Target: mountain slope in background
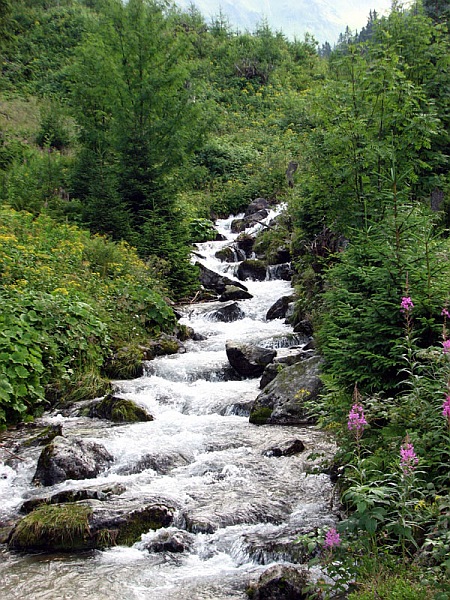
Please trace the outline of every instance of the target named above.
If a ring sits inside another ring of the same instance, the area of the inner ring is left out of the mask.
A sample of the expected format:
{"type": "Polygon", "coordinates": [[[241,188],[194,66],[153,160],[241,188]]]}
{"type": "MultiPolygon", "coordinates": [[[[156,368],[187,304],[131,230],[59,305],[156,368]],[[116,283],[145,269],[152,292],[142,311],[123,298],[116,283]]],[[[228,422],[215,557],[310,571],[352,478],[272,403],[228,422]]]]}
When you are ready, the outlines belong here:
{"type": "Polygon", "coordinates": [[[184,9],[193,4],[198,8],[208,22],[221,11],[229,20],[231,25],[242,31],[248,30],[253,31],[258,23],[265,19],[273,30],[281,31],[288,37],[302,39],[305,33],[309,32],[321,43],[328,41],[333,45],[337,40],[340,33],[344,32],[347,25],[352,31],[359,30],[366,25],[369,11],[374,9],[381,15],[386,13],[391,5],[391,0],[236,0],[176,0],[176,4],[184,9]]]}

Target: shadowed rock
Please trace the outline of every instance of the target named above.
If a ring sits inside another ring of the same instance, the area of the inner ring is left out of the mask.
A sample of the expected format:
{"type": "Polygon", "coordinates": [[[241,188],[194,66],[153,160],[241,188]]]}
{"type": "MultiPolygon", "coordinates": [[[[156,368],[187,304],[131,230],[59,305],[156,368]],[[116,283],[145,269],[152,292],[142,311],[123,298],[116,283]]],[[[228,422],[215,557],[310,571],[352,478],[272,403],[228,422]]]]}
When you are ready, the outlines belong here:
{"type": "Polygon", "coordinates": [[[219,295],[225,293],[226,286],[230,286],[230,285],[238,287],[246,291],[248,291],[247,287],[239,282],[209,269],[200,263],[196,263],[200,270],[200,282],[206,289],[213,290],[219,295]]]}
{"type": "Polygon", "coordinates": [[[240,374],[247,377],[256,377],[262,374],[266,365],[272,362],[276,354],[275,350],[265,348],[233,341],[226,341],[226,351],[228,359],[233,368],[240,374]]]}
{"type": "Polygon", "coordinates": [[[43,449],[38,461],[36,472],[33,478],[33,483],[45,486],[50,486],[69,479],[77,480],[94,478],[98,476],[100,472],[109,466],[113,461],[112,455],[100,444],[94,442],[77,439],[69,439],[58,436],[43,449]]]}
{"type": "Polygon", "coordinates": [[[273,446],[263,451],[264,456],[272,457],[291,456],[301,453],[305,450],[305,446],[303,442],[299,439],[292,439],[285,442],[277,446],[273,446]]]}
{"type": "Polygon", "coordinates": [[[232,285],[227,285],[224,292],[220,297],[219,300],[222,302],[234,300],[242,300],[249,299],[253,298],[252,294],[244,290],[239,287],[232,285]]]}
{"type": "Polygon", "coordinates": [[[244,318],[245,314],[236,302],[232,302],[232,303],[224,305],[218,309],[207,313],[207,317],[212,320],[216,321],[227,322],[232,322],[244,318]]]}
{"type": "Polygon", "coordinates": [[[307,589],[308,585],[308,570],[305,568],[284,564],[278,564],[269,568],[262,574],[257,582],[251,585],[247,593],[252,600],[307,600],[312,598],[311,592],[307,589]]]}
{"type": "Polygon", "coordinates": [[[271,306],[267,312],[266,316],[266,320],[271,320],[281,318],[285,318],[290,304],[294,301],[294,295],[284,296],[280,298],[271,306]]]}
{"type": "Polygon", "coordinates": [[[241,262],[239,265],[237,272],[237,276],[240,280],[244,280],[249,279],[255,281],[264,281],[266,278],[266,272],[267,272],[265,264],[261,261],[256,259],[248,259],[241,262]]]}

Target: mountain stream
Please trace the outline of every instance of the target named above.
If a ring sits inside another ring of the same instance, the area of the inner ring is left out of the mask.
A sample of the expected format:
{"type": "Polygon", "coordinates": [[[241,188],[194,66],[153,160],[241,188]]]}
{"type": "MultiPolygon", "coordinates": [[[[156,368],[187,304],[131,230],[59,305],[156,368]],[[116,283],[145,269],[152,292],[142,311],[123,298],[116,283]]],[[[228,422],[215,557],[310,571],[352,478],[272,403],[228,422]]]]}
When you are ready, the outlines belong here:
{"type": "MultiPolygon", "coordinates": [[[[216,321],[212,317],[220,302],[193,304],[184,307],[181,321],[203,336],[205,340],[185,342],[186,352],[157,358],[147,364],[144,376],[134,380],[115,382],[116,392],[146,408],[156,420],[146,423],[115,425],[96,419],[48,414],[40,420],[44,423],[61,423],[65,437],[75,436],[102,443],[114,457],[114,464],[96,480],[66,481],[45,491],[53,492],[95,484],[119,483],[126,487],[125,495],[143,495],[172,500],[180,510],[172,527],[172,534],[190,536],[183,552],[153,552],[147,547],[159,531],[149,531],[131,548],[121,546],[79,554],[17,554],[0,545],[0,587],[2,600],[87,599],[96,600],[244,600],[247,585],[272,563],[295,560],[295,540],[300,532],[333,525],[337,519],[332,508],[333,489],[328,476],[316,468],[320,458],[333,456],[334,445],[327,435],[313,427],[261,426],[250,424],[245,408],[259,393],[259,379],[241,379],[230,369],[225,350],[226,340],[235,340],[272,348],[283,348],[297,343],[291,327],[281,319],[266,321],[265,314],[277,299],[291,293],[290,281],[274,280],[244,282],[254,298],[238,302],[245,317],[232,323],[216,321]],[[307,450],[298,455],[275,457],[263,452],[292,438],[301,438],[307,450]],[[165,469],[134,468],[144,456],[155,455],[165,469]],[[190,515],[190,526],[182,515],[190,515]]],[[[6,520],[17,512],[24,500],[38,493],[31,482],[41,448],[29,448],[20,461],[11,461],[0,448],[0,520],[6,520]]],[[[231,218],[217,222],[218,231],[226,237],[226,241],[198,244],[199,259],[209,268],[232,277],[238,263],[223,263],[215,258],[216,251],[231,243],[236,236],[230,232],[231,218]]]]}

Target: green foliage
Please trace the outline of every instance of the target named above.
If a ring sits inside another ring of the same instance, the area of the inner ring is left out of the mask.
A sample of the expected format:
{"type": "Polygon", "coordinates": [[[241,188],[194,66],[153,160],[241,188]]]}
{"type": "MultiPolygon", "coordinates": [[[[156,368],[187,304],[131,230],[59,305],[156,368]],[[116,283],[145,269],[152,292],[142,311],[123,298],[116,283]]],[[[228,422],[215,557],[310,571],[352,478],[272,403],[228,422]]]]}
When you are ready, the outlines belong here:
{"type": "Polygon", "coordinates": [[[1,396],[0,424],[26,418],[42,410],[46,399],[76,400],[103,394],[110,388],[99,372],[114,348],[131,341],[142,342],[150,336],[172,328],[176,322],[173,313],[158,290],[150,267],[137,258],[136,251],[124,243],[115,244],[101,237],[93,237],[74,226],[58,225],[51,219],[42,215],[38,217],[5,209],[1,213],[0,237],[2,242],[0,256],[1,295],[2,299],[0,350],[1,396]]]}
{"type": "Polygon", "coordinates": [[[365,231],[355,233],[347,249],[341,253],[337,262],[327,273],[327,290],[325,294],[325,314],[319,334],[321,350],[326,359],[326,371],[343,387],[351,389],[355,383],[364,391],[393,391],[398,384],[398,373],[403,364],[402,351],[397,342],[403,337],[404,321],[400,310],[401,296],[409,296],[408,289],[415,295],[417,326],[415,332],[419,346],[426,347],[436,342],[441,330],[440,313],[450,292],[448,285],[450,280],[446,261],[441,260],[448,250],[446,242],[430,233],[431,214],[401,198],[395,179],[392,185],[393,193],[388,195],[382,223],[369,223],[365,231]]]}
{"type": "Polygon", "coordinates": [[[194,243],[199,243],[213,240],[217,237],[217,232],[212,221],[204,218],[198,218],[192,219],[189,223],[189,230],[190,240],[194,243]]]}

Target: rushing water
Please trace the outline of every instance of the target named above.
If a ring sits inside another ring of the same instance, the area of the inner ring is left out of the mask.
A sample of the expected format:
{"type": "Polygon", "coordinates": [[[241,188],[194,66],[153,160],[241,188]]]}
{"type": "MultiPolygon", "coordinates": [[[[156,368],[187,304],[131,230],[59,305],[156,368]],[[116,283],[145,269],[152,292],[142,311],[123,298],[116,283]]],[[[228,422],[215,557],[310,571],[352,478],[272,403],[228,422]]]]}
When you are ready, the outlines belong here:
{"type": "MultiPolygon", "coordinates": [[[[189,536],[190,543],[183,553],[154,553],[146,548],[160,533],[151,531],[131,548],[119,547],[84,554],[24,555],[10,553],[4,546],[0,551],[0,589],[3,600],[26,600],[88,598],[95,600],[201,600],[244,599],[247,584],[272,562],[290,560],[295,539],[299,532],[333,524],[335,520],[331,504],[333,490],[327,475],[313,471],[318,455],[331,456],[334,447],[323,433],[313,428],[250,425],[244,407],[257,397],[259,380],[232,377],[225,351],[226,340],[235,339],[274,348],[296,343],[291,328],[281,320],[265,321],[265,313],[277,299],[290,293],[290,283],[279,279],[261,282],[245,282],[254,299],[238,302],[246,317],[234,323],[212,321],[211,315],[220,303],[197,304],[186,307],[181,321],[205,337],[204,341],[187,341],[185,353],[156,359],[147,364],[145,376],[132,381],[117,382],[117,392],[146,408],[155,418],[153,422],[116,426],[97,420],[55,414],[46,416],[42,421],[62,424],[64,435],[81,437],[102,443],[114,456],[114,465],[95,480],[65,482],[45,491],[52,492],[99,483],[118,482],[126,487],[125,496],[141,496],[167,499],[180,509],[170,532],[189,536]],[[306,447],[304,454],[288,457],[264,456],[264,450],[295,437],[302,439],[306,447]],[[149,458],[159,463],[160,469],[141,468],[149,458]]],[[[0,463],[0,520],[6,520],[16,513],[24,499],[37,494],[31,483],[40,449],[31,448],[17,461],[0,463]]],[[[219,221],[218,229],[229,241],[198,244],[198,252],[206,266],[232,277],[236,265],[218,262],[214,257],[215,252],[233,239],[229,220],[219,221]]]]}

